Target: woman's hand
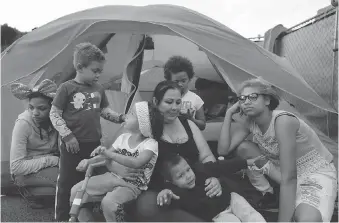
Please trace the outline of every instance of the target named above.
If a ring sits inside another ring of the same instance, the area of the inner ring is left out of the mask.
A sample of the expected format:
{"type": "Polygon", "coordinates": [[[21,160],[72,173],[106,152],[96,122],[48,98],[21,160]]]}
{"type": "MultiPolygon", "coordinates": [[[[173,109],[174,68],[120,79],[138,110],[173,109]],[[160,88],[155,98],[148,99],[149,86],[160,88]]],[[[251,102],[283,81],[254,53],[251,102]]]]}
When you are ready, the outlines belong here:
{"type": "Polygon", "coordinates": [[[213,177],[206,179],[205,183],[206,187],[205,188],[206,194],[208,197],[212,197],[219,196],[222,194],[222,190],[221,185],[218,179],[214,177],[213,177]]]}
{"type": "Polygon", "coordinates": [[[240,111],[240,106],[239,101],[237,102],[228,109],[227,112],[228,113],[232,115],[233,114],[241,112],[240,111]]]}
{"type": "Polygon", "coordinates": [[[77,171],[81,171],[82,172],[86,171],[86,168],[87,170],[89,164],[89,160],[87,159],[83,159],[83,161],[82,159],[76,168],[77,171]]]}
{"type": "Polygon", "coordinates": [[[170,204],[172,199],[178,200],[179,198],[180,200],[180,197],[174,194],[171,190],[167,189],[165,189],[160,192],[159,193],[157,197],[157,203],[159,206],[168,205],[170,204]]]}

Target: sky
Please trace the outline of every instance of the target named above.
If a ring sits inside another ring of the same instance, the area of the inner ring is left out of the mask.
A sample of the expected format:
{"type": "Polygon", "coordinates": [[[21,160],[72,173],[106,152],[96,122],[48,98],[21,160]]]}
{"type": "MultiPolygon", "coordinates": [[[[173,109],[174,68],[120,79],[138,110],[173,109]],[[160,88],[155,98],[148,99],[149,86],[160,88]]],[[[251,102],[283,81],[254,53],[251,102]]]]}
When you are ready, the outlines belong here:
{"type": "Polygon", "coordinates": [[[33,28],[41,26],[53,20],[68,14],[90,8],[107,5],[131,5],[140,6],[152,4],[170,4],[183,6],[199,12],[208,16],[222,23],[242,35],[248,38],[263,35],[268,30],[279,24],[281,24],[288,28],[316,15],[317,10],[330,5],[330,0],[7,0],[1,2],[0,24],[7,24],[21,31],[31,31],[33,28]]]}

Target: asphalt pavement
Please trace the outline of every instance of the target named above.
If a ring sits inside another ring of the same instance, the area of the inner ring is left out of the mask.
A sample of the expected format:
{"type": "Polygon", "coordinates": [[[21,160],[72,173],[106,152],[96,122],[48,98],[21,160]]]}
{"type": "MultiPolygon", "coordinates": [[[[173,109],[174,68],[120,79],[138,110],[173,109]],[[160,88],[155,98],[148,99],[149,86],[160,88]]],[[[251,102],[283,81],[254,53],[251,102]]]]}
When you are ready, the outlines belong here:
{"type": "MultiPolygon", "coordinates": [[[[54,207],[47,207],[43,209],[33,209],[28,206],[26,201],[18,195],[14,196],[1,196],[1,217],[0,221],[3,222],[52,222],[54,218],[54,207]]],[[[276,209],[272,210],[261,212],[266,220],[269,222],[276,222],[278,213],[276,209]]],[[[338,222],[338,209],[336,208],[331,222],[338,222]]]]}
{"type": "Polygon", "coordinates": [[[34,209],[30,208],[25,200],[19,196],[1,196],[1,222],[51,222],[53,221],[54,213],[54,208],[50,207],[42,209],[34,209]]]}

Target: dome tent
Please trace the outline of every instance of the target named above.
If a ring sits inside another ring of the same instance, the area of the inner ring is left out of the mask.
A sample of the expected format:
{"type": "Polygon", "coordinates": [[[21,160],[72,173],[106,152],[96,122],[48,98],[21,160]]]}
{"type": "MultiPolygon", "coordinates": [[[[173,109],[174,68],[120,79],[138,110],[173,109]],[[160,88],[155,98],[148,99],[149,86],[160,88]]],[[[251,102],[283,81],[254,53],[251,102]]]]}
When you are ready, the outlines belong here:
{"type": "MultiPolygon", "coordinates": [[[[169,39],[167,48],[175,50],[175,55],[183,55],[189,57],[196,68],[197,76],[226,83],[234,90],[238,84],[247,79],[260,76],[265,80],[278,88],[283,98],[292,104],[303,103],[321,108],[327,111],[337,113],[337,111],[321,98],[304,80],[286,59],[277,56],[269,52],[223,25],[203,15],[183,7],[167,5],[150,5],[148,6],[106,6],[89,9],[64,16],[32,31],[19,39],[4,51],[1,56],[2,71],[1,69],[2,119],[1,126],[2,130],[1,151],[2,162],[9,160],[11,130],[17,115],[23,111],[23,104],[12,96],[9,90],[9,84],[19,81],[33,86],[47,78],[55,81],[58,85],[74,76],[75,72],[72,63],[73,50],[76,44],[87,41],[96,45],[107,52],[107,61],[104,72],[100,81],[104,84],[112,83],[122,75],[121,91],[127,94],[114,94],[110,95],[111,104],[116,110],[127,111],[132,103],[137,100],[139,79],[144,75],[141,75],[142,63],[146,58],[148,52],[144,50],[146,35],[154,36],[155,42],[154,50],[157,50],[157,34],[169,39]],[[195,48],[195,51],[179,46],[179,39],[195,48]]],[[[329,139],[321,131],[317,132],[333,146],[338,146],[329,139]]]]}

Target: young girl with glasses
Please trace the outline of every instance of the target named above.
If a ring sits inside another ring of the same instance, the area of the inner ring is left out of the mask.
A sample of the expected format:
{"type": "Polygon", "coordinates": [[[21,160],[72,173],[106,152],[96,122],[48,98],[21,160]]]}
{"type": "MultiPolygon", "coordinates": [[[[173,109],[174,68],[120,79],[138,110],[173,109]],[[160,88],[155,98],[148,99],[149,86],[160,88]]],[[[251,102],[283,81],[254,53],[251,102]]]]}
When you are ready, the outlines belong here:
{"type": "Polygon", "coordinates": [[[259,156],[264,156],[264,159],[259,159],[254,168],[249,168],[247,174],[251,182],[256,189],[264,193],[273,193],[273,189],[264,175],[266,175],[280,185],[279,214],[278,221],[308,221],[312,222],[319,221],[329,222],[332,216],[337,192],[337,173],[333,161],[333,156],[321,142],[315,131],[302,120],[292,113],[280,110],[274,110],[278,107],[280,99],[275,89],[261,79],[250,79],[241,85],[238,92],[238,101],[227,111],[222,128],[218,147],[218,151],[225,155],[236,149],[236,154],[245,159],[253,158],[259,156]],[[241,111],[245,115],[246,119],[241,126],[231,130],[232,115],[241,111]],[[251,132],[253,136],[253,142],[246,139],[251,132]]]}

